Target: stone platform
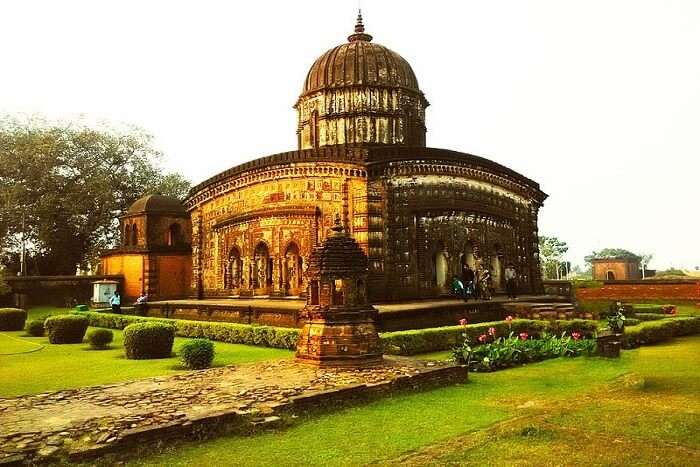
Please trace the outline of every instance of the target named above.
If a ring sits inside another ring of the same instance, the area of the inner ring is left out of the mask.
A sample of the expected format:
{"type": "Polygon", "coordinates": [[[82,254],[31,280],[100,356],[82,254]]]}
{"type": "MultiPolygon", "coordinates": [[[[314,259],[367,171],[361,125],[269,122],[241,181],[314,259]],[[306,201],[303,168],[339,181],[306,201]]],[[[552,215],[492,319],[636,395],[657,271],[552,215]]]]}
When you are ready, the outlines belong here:
{"type": "MultiPolygon", "coordinates": [[[[513,300],[503,296],[496,296],[491,300],[471,300],[467,302],[453,298],[418,300],[412,301],[372,304],[379,311],[378,328],[381,332],[452,325],[456,324],[459,319],[466,317],[472,322],[499,320],[506,316],[509,312],[505,305],[522,302],[561,302],[568,301],[569,297],[551,295],[523,296],[513,300]]],[[[304,324],[298,315],[305,302],[295,298],[227,298],[198,300],[194,299],[155,301],[147,304],[148,316],[199,320],[256,324],[286,327],[300,327],[304,324]]]]}
{"type": "Polygon", "coordinates": [[[112,451],[146,446],[169,439],[211,435],[216,433],[238,431],[242,432],[286,422],[296,415],[311,410],[329,410],[357,400],[369,399],[405,389],[418,389],[467,381],[466,368],[443,362],[428,362],[398,357],[386,357],[382,366],[366,369],[323,369],[286,360],[195,371],[174,376],[152,378],[117,384],[76,389],[0,400],[0,465],[7,465],[58,460],[62,462],[79,461],[106,454],[112,451]]]}

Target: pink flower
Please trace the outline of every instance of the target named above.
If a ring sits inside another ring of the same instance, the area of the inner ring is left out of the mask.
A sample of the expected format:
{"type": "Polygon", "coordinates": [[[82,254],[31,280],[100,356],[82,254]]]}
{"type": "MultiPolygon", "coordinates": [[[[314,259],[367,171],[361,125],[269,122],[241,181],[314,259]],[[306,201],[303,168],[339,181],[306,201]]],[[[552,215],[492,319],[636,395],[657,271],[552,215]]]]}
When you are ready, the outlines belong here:
{"type": "Polygon", "coordinates": [[[495,337],[496,333],[496,328],[494,327],[490,327],[488,330],[488,334],[493,337],[495,337]]]}
{"type": "Polygon", "coordinates": [[[459,325],[464,326],[466,326],[468,322],[469,321],[465,318],[463,318],[459,320],[459,325]]]}
{"type": "Polygon", "coordinates": [[[526,332],[521,332],[519,335],[520,339],[523,340],[527,340],[529,338],[529,334],[526,332]]]}
{"type": "Polygon", "coordinates": [[[509,325],[513,320],[514,319],[513,316],[509,315],[507,317],[506,315],[505,321],[508,322],[509,325]]]}
{"type": "Polygon", "coordinates": [[[483,334],[479,336],[478,340],[483,343],[486,342],[487,338],[487,335],[483,334]]]}
{"type": "Polygon", "coordinates": [[[571,335],[572,338],[577,341],[581,339],[581,333],[579,332],[572,332],[571,335]]]}

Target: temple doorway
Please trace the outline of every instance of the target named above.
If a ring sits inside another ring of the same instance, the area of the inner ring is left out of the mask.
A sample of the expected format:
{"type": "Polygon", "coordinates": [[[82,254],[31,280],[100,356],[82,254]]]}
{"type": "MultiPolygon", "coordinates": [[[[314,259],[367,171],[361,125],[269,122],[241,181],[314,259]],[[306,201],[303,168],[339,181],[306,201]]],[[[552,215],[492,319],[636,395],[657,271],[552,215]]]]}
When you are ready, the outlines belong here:
{"type": "Polygon", "coordinates": [[[614,272],[609,270],[606,274],[606,279],[610,281],[614,281],[615,280],[615,276],[614,272]]]}

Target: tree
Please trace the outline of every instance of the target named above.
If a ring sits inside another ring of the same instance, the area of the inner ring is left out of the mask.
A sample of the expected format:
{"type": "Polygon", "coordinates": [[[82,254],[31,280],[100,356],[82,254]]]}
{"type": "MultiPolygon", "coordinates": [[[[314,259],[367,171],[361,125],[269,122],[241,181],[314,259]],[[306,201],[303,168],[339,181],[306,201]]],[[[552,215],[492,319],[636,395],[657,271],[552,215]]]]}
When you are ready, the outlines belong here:
{"type": "Polygon", "coordinates": [[[645,254],[641,254],[640,256],[641,260],[640,258],[641,271],[642,279],[645,279],[646,273],[646,268],[653,258],[653,254],[647,253],[645,254]]]}
{"type": "Polygon", "coordinates": [[[564,254],[568,251],[568,245],[564,242],[556,237],[538,236],[542,272],[545,279],[560,279],[566,275],[570,267],[570,263],[563,263],[564,254]],[[562,265],[566,266],[566,271],[563,270],[562,265]]]}
{"type": "Polygon", "coordinates": [[[0,118],[0,247],[5,255],[19,250],[23,234],[36,274],[72,274],[76,264],[94,260],[101,250],[113,246],[118,238],[118,217],[137,199],[148,192],[183,198],[189,188],[189,182],[178,174],[164,174],[158,164],[162,156],[152,145],[152,137],[135,127],[120,131],[104,125],[96,128],[77,123],[60,124],[39,120],[22,122],[16,119],[0,118]]]}

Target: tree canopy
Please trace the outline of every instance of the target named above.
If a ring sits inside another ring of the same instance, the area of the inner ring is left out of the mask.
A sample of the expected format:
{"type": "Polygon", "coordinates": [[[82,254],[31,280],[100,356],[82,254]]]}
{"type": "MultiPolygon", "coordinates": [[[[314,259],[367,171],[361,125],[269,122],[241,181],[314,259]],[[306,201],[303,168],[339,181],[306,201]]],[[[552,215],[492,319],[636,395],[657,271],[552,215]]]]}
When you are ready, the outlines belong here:
{"type": "MultiPolygon", "coordinates": [[[[642,259],[642,256],[636,254],[624,249],[618,248],[606,248],[599,251],[594,251],[590,254],[584,257],[584,261],[589,264],[590,264],[593,259],[622,258],[642,259]]],[[[646,255],[649,261],[653,255],[646,255]]]]}
{"type": "Polygon", "coordinates": [[[72,274],[76,264],[94,260],[102,249],[113,246],[119,235],[117,219],[133,201],[148,193],[161,194],[183,199],[191,184],[179,174],[165,174],[159,165],[162,154],[152,146],[152,137],[134,126],[122,132],[108,126],[91,127],[80,123],[51,123],[44,120],[23,121],[4,117],[0,122],[0,247],[6,259],[13,256],[15,263],[23,231],[31,260],[29,271],[41,274],[72,274]]]}

